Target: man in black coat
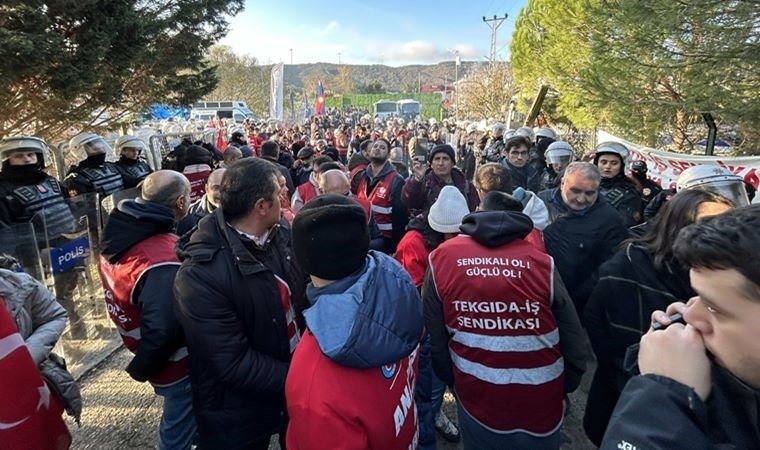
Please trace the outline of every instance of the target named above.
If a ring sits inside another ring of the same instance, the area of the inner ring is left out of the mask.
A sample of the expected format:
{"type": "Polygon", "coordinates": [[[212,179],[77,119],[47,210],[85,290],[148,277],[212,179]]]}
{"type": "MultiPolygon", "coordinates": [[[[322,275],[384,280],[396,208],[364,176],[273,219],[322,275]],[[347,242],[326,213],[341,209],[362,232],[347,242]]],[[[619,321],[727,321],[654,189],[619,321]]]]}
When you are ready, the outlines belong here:
{"type": "Polygon", "coordinates": [[[184,259],[175,284],[178,315],[185,329],[191,358],[190,374],[193,386],[193,401],[201,448],[226,449],[267,449],[272,434],[279,433],[283,443],[286,420],[284,386],[290,360],[300,335],[295,318],[293,292],[301,292],[292,271],[289,231],[280,226],[279,172],[274,164],[260,158],[243,158],[226,171],[221,188],[221,207],[202,220],[180,253],[184,259]]]}
{"type": "Polygon", "coordinates": [[[622,219],[615,209],[598,196],[601,176],[596,166],[585,162],[573,162],[567,168],[560,187],[540,192],[539,197],[546,205],[549,212],[549,224],[544,230],[544,236],[547,252],[554,257],[556,265],[575,304],[580,315],[597,280],[597,269],[614,254],[616,248],[628,235],[622,219]]]}

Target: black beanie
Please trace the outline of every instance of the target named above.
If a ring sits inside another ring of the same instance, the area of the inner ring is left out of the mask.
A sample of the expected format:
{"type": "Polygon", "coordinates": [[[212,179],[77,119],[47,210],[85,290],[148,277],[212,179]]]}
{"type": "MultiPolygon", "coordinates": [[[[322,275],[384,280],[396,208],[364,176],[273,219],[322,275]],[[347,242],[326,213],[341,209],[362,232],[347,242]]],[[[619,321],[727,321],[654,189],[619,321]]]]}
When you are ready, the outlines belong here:
{"type": "Polygon", "coordinates": [[[306,203],[295,217],[292,226],[292,245],[295,257],[300,266],[310,274],[326,280],[337,280],[347,277],[363,267],[369,250],[370,239],[366,216],[363,208],[350,198],[341,195],[330,194],[319,196],[306,203]]]}
{"type": "Polygon", "coordinates": [[[434,147],[430,152],[429,156],[429,160],[431,163],[436,153],[445,152],[450,158],[452,162],[456,162],[455,156],[455,152],[452,146],[447,144],[439,144],[434,147]]]}

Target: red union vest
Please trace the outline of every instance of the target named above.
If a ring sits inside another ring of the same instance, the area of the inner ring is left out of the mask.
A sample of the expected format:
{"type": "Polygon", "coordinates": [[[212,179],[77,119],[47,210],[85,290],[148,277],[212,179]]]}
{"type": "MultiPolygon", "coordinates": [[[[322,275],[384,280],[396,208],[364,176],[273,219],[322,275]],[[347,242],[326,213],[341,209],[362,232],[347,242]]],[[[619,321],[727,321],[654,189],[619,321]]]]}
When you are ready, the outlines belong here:
{"type": "Polygon", "coordinates": [[[317,191],[316,187],[309,179],[309,181],[298,186],[296,189],[304,205],[312,199],[319,195],[317,191]]]}
{"type": "Polygon", "coordinates": [[[375,186],[371,193],[367,194],[368,177],[363,172],[356,195],[358,199],[366,200],[370,202],[372,211],[379,230],[385,238],[392,239],[392,207],[391,192],[393,183],[396,177],[400,175],[394,170],[384,176],[375,186]]]}
{"type": "Polygon", "coordinates": [[[530,243],[520,239],[498,248],[485,247],[468,236],[460,235],[444,243],[430,255],[430,265],[437,292],[442,302],[445,322],[451,336],[449,347],[455,379],[454,386],[462,406],[469,415],[486,427],[497,432],[521,431],[540,436],[554,432],[561,425],[562,411],[564,362],[559,349],[559,333],[551,309],[552,295],[553,259],[530,243]]]}
{"type": "MultiPolygon", "coordinates": [[[[111,264],[102,254],[99,259],[99,270],[105,293],[105,299],[110,318],[115,324],[125,345],[133,353],[140,342],[140,308],[134,297],[134,290],[141,278],[149,269],[165,265],[180,265],[173,248],[178,236],[166,233],[155,235],[135,245],[124,254],[117,263],[111,264]]],[[[167,366],[160,372],[149,380],[154,386],[166,386],[174,384],[188,377],[188,347],[182,346],[170,357],[167,366]]]]}

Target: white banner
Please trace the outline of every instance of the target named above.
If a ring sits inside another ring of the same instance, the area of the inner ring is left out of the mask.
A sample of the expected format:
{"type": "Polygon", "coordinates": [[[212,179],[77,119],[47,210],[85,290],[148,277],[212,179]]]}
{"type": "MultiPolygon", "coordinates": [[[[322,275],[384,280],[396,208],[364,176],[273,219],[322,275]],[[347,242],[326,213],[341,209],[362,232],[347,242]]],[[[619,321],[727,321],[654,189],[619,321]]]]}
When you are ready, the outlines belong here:
{"type": "Polygon", "coordinates": [[[660,184],[664,189],[675,188],[677,179],[681,172],[690,167],[705,164],[723,166],[735,174],[739,175],[757,189],[760,184],[760,156],[740,157],[707,156],[684,154],[661,151],[641,146],[614,136],[604,131],[599,131],[597,135],[597,142],[614,141],[624,144],[631,152],[631,161],[643,160],[647,163],[649,177],[660,184]]]}
{"type": "Polygon", "coordinates": [[[283,121],[283,96],[284,74],[284,63],[281,63],[273,65],[271,73],[270,92],[270,112],[269,114],[271,119],[275,119],[279,121],[283,121]]]}

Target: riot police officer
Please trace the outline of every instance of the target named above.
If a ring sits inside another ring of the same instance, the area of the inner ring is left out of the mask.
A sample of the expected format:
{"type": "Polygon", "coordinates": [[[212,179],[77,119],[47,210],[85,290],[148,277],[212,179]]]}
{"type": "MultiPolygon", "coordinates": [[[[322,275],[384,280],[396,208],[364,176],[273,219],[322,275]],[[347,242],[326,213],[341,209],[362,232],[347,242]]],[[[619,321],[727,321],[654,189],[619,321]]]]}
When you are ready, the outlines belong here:
{"type": "Polygon", "coordinates": [[[103,197],[124,189],[124,183],[121,175],[115,164],[104,160],[111,149],[102,137],[93,133],[85,132],[77,135],[70,140],[69,149],[87,157],[76,166],[73,166],[64,180],[64,184],[72,196],[88,193],[98,193],[103,197]]]}
{"type": "MultiPolygon", "coordinates": [[[[67,201],[68,193],[55,178],[48,175],[44,170],[48,144],[36,137],[20,136],[6,138],[0,140],[0,156],[2,163],[0,174],[0,222],[9,225],[29,222],[36,216],[43,218],[40,225],[44,227],[44,233],[47,237],[47,246],[54,247],[64,240],[63,234],[75,232],[76,221],[67,201]]],[[[73,338],[84,338],[86,334],[84,324],[80,319],[72,297],[72,292],[76,286],[78,273],[72,271],[63,271],[55,276],[56,297],[60,304],[67,310],[73,338]]],[[[33,242],[34,249],[24,248],[12,251],[32,275],[41,280],[42,276],[35,268],[36,261],[31,255],[36,253],[38,242],[33,242]]],[[[17,236],[20,248],[31,244],[17,236]]]]}
{"type": "Polygon", "coordinates": [[[605,142],[598,145],[595,151],[594,164],[598,167],[602,177],[598,194],[614,207],[623,218],[627,227],[635,226],[641,222],[641,198],[635,185],[625,174],[625,167],[629,153],[628,149],[622,144],[615,142],[605,142]]]}
{"type": "Polygon", "coordinates": [[[505,149],[504,134],[506,128],[503,123],[497,122],[492,126],[491,133],[491,138],[487,143],[481,159],[480,164],[484,164],[490,162],[497,162],[501,159],[503,150],[505,149]]]}
{"type": "Polygon", "coordinates": [[[559,187],[565,168],[576,159],[576,154],[572,145],[564,141],[557,141],[550,144],[545,152],[546,166],[541,176],[540,183],[540,191],[559,187]]]}
{"type": "Polygon", "coordinates": [[[140,158],[143,151],[147,149],[143,140],[136,136],[128,135],[120,137],[116,142],[115,147],[115,151],[119,158],[114,165],[121,175],[125,190],[137,186],[152,170],[148,164],[140,158]]]}
{"type": "Polygon", "coordinates": [[[631,165],[631,170],[632,180],[636,185],[642,200],[643,208],[645,208],[654,197],[662,191],[661,186],[647,177],[648,168],[646,162],[642,160],[636,160],[631,165]]]}

